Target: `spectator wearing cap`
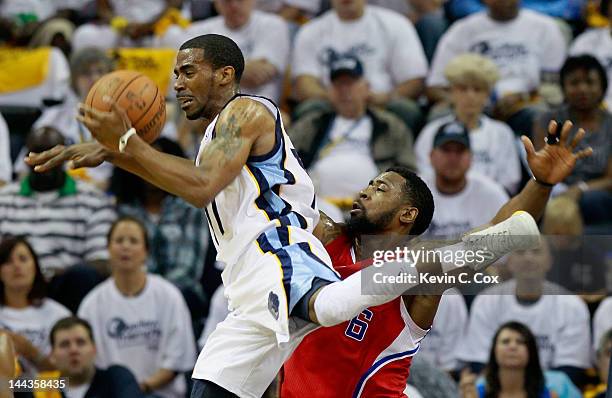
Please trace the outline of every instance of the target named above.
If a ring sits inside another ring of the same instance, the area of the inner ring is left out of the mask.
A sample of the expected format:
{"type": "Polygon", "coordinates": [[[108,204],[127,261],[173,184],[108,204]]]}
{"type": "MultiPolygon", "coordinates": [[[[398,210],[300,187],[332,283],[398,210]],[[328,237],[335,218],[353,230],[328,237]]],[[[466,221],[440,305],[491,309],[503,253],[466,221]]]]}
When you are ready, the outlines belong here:
{"type": "Polygon", "coordinates": [[[324,197],[352,197],[372,178],[389,166],[398,164],[414,168],[414,155],[412,149],[412,134],[399,118],[389,112],[368,106],[369,84],[364,75],[363,64],[355,57],[347,56],[336,60],[332,64],[329,78],[332,83],[327,91],[333,109],[313,111],[294,123],[289,130],[289,134],[305,166],[314,180],[320,195],[324,197]]]}
{"type": "Polygon", "coordinates": [[[421,112],[415,101],[422,94],[428,65],[423,49],[414,26],[406,17],[394,11],[371,5],[366,5],[366,0],[331,0],[332,9],[319,17],[315,18],[301,28],[296,37],[292,63],[292,76],[295,81],[295,94],[298,101],[303,102],[296,110],[296,119],[315,109],[329,108],[329,73],[333,61],[347,55],[358,57],[363,64],[365,80],[369,83],[368,96],[368,105],[385,108],[397,114],[411,128],[416,131],[421,122],[421,112]]]}
{"type": "Polygon", "coordinates": [[[440,126],[456,120],[466,126],[469,132],[472,156],[472,167],[469,171],[476,171],[492,179],[503,186],[511,194],[516,193],[521,177],[520,163],[514,134],[508,125],[484,115],[484,110],[492,91],[499,76],[499,71],[494,62],[478,54],[463,54],[450,61],[445,70],[445,75],[450,84],[449,97],[452,107],[452,114],[434,120],[425,126],[417,138],[415,145],[418,171],[422,173],[432,173],[432,167],[429,154],[432,148],[433,139],[440,126]]]}
{"type": "Polygon", "coordinates": [[[456,236],[466,231],[487,223],[494,217],[500,207],[510,199],[502,186],[489,178],[478,173],[468,173],[472,163],[472,157],[470,137],[466,127],[458,122],[449,122],[439,128],[433,140],[433,148],[430,154],[431,165],[434,171],[433,175],[423,175],[424,180],[428,185],[432,193],[436,210],[429,228],[425,233],[430,236],[447,237],[456,236]]]}

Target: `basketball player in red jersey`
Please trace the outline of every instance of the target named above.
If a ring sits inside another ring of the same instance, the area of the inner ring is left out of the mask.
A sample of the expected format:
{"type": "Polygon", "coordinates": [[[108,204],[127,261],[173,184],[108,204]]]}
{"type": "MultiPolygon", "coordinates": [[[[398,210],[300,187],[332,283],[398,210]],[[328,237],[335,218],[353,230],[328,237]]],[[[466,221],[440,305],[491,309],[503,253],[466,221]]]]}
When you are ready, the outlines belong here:
{"type": "MultiPolygon", "coordinates": [[[[281,398],[300,398],[306,396],[316,398],[383,397],[404,397],[411,361],[432,323],[441,299],[441,295],[415,295],[401,297],[382,305],[366,309],[356,318],[333,327],[319,329],[309,334],[285,364],[281,373],[281,398]]],[[[367,235],[419,235],[427,229],[432,218],[434,207],[432,195],[425,183],[416,174],[405,168],[398,167],[389,169],[374,179],[359,195],[353,206],[348,225],[338,224],[323,214],[314,233],[325,245],[336,271],[344,278],[371,264],[370,254],[362,252],[361,237],[367,235]],[[415,211],[419,213],[416,218],[408,215],[415,211]]],[[[560,142],[556,145],[547,145],[537,153],[530,146],[531,142],[524,141],[527,152],[528,162],[534,177],[521,192],[502,207],[490,223],[495,224],[505,220],[518,210],[528,211],[536,220],[540,217],[548,200],[553,185],[564,180],[572,172],[576,155],[571,153],[584,134],[579,134],[569,143],[568,136],[571,123],[566,122],[562,129],[560,142]]],[[[554,138],[557,126],[554,121],[549,126],[550,137],[554,138]]]]}

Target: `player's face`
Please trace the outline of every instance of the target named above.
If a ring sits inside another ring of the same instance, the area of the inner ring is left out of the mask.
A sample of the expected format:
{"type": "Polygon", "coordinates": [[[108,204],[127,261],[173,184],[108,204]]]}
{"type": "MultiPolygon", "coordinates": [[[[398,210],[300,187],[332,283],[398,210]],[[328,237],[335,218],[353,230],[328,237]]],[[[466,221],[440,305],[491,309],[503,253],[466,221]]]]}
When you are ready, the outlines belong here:
{"type": "Polygon", "coordinates": [[[526,342],[521,334],[511,329],[503,329],[499,334],[496,342],[495,343],[495,355],[499,366],[504,368],[523,369],[527,366],[529,359],[529,354],[526,342]]]}
{"type": "Polygon", "coordinates": [[[33,285],[36,274],[36,268],[34,258],[32,254],[26,245],[21,242],[15,245],[6,262],[0,265],[0,278],[4,287],[6,292],[13,291],[29,291],[33,285]]]}
{"type": "Polygon", "coordinates": [[[70,328],[56,331],[55,336],[54,347],[52,348],[51,359],[54,364],[64,377],[71,377],[80,378],[94,367],[94,361],[96,353],[95,347],[86,329],[81,325],[76,325],[70,328]]]}
{"type": "Polygon", "coordinates": [[[431,155],[431,164],[436,173],[436,176],[441,178],[446,181],[451,182],[455,182],[463,179],[465,176],[471,164],[471,152],[463,144],[455,142],[448,142],[438,147],[433,149],[431,155]]]}
{"type": "Polygon", "coordinates": [[[452,84],[450,88],[450,98],[456,113],[461,114],[474,115],[481,114],[486,104],[489,94],[488,88],[477,84],[452,84]]]}
{"type": "Polygon", "coordinates": [[[511,254],[508,259],[508,268],[515,279],[544,280],[547,273],[550,269],[552,264],[552,259],[549,246],[544,240],[540,247],[531,250],[521,251],[517,251],[511,254]]]}
{"type": "Polygon", "coordinates": [[[198,119],[207,116],[207,106],[210,100],[214,84],[214,75],[213,70],[210,64],[204,60],[203,49],[186,49],[178,51],[174,73],[176,80],[174,86],[176,93],[176,97],[180,107],[185,112],[187,119],[192,120],[198,119]]]}
{"type": "Polygon", "coordinates": [[[350,212],[350,219],[348,225],[353,232],[361,234],[377,234],[392,231],[401,224],[399,220],[399,215],[403,199],[403,192],[402,187],[405,183],[405,179],[399,174],[392,172],[385,172],[378,176],[370,182],[368,186],[360,192],[359,197],[353,204],[353,208],[350,212]]]}
{"type": "Polygon", "coordinates": [[[568,74],[565,78],[563,84],[564,95],[570,107],[582,111],[592,110],[598,107],[603,97],[603,88],[601,79],[597,71],[593,70],[578,69],[568,74]]]}
{"type": "Polygon", "coordinates": [[[110,261],[113,268],[119,271],[127,272],[137,270],[144,265],[147,257],[147,253],[144,234],[140,226],[136,223],[132,221],[123,221],[116,225],[110,237],[109,248],[110,261]]]}
{"type": "Polygon", "coordinates": [[[518,14],[520,7],[520,0],[484,0],[485,5],[489,8],[489,13],[492,18],[496,20],[503,21],[514,19],[518,14]]]}
{"type": "Polygon", "coordinates": [[[254,6],[254,0],[215,0],[215,6],[219,14],[223,16],[227,26],[231,29],[236,29],[244,25],[248,22],[254,6]]]}
{"type": "Polygon", "coordinates": [[[355,118],[359,117],[365,112],[369,90],[367,81],[363,78],[357,78],[347,75],[337,76],[330,87],[330,101],[339,115],[349,118],[355,118]]]}

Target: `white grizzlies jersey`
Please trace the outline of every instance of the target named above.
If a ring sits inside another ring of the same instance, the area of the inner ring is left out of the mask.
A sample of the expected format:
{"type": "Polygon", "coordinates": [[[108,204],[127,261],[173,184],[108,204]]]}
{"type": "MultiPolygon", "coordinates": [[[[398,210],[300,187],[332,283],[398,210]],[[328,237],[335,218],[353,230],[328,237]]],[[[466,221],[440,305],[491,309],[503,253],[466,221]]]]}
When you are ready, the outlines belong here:
{"type": "MultiPolygon", "coordinates": [[[[262,97],[239,95],[234,98],[248,98],[264,105],[276,119],[275,128],[275,145],[268,154],[259,156],[250,156],[237,177],[222,191],[214,199],[204,210],[208,221],[215,246],[218,252],[217,260],[225,264],[233,264],[254,240],[263,232],[272,227],[291,226],[312,232],[319,219],[319,213],[316,206],[314,187],[310,178],[302,166],[296,151],[284,129],[278,108],[272,101],[262,97]]],[[[196,160],[196,166],[200,165],[203,148],[214,139],[218,114],[207,128],[201,143],[196,160]]]]}

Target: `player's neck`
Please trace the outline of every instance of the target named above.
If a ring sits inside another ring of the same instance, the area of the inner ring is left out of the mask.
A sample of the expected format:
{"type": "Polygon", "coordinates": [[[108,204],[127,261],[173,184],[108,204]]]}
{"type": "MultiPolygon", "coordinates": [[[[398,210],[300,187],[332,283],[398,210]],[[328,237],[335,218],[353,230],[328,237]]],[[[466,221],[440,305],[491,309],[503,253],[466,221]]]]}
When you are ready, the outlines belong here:
{"type": "Polygon", "coordinates": [[[122,295],[129,297],[139,295],[145,287],[146,283],[146,272],[143,270],[139,270],[136,272],[113,272],[113,279],[116,286],[122,295]]]}
{"type": "Polygon", "coordinates": [[[223,109],[238,93],[238,87],[233,87],[228,89],[221,93],[216,97],[210,99],[207,108],[208,114],[204,115],[203,119],[207,120],[209,124],[223,109]]]}
{"type": "Polygon", "coordinates": [[[499,371],[499,377],[501,390],[506,394],[517,394],[524,390],[524,382],[525,374],[524,369],[506,368],[500,367],[498,373],[499,371]]]}

